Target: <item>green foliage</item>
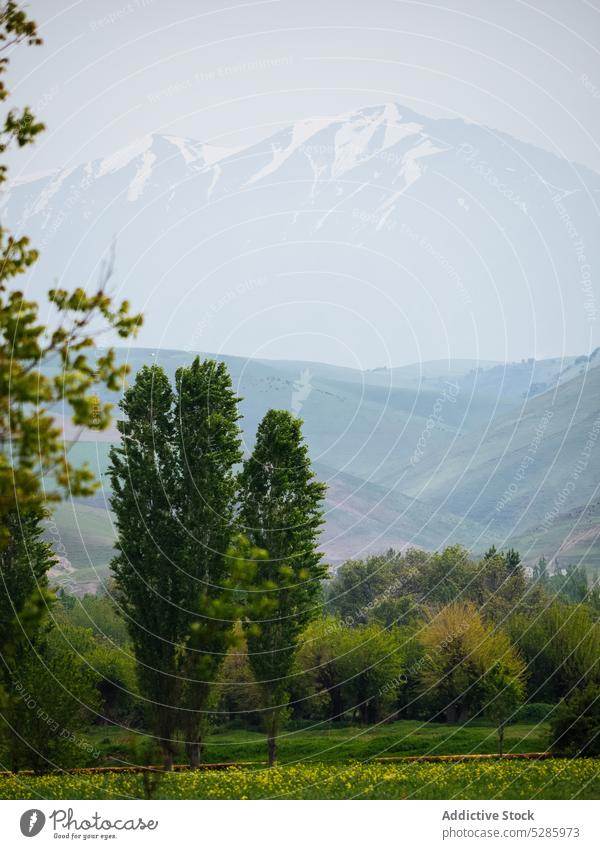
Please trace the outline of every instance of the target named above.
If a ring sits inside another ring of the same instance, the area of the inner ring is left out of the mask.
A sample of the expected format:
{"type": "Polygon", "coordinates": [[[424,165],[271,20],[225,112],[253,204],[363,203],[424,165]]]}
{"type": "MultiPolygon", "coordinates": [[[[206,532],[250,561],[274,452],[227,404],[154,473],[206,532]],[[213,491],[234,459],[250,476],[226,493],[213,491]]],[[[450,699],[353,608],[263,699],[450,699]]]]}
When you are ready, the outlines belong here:
{"type": "Polygon", "coordinates": [[[554,754],[575,757],[585,756],[592,757],[600,755],[600,687],[595,683],[588,683],[583,689],[574,691],[567,700],[562,702],[551,721],[551,748],[554,754]]]}
{"type": "Polygon", "coordinates": [[[344,627],[339,620],[329,618],[313,623],[306,632],[297,658],[297,666],[311,683],[311,696],[312,700],[326,694],[326,717],[338,722],[345,715],[352,717],[356,715],[363,724],[377,722],[392,711],[395,703],[396,691],[403,676],[405,665],[401,632],[397,629],[387,629],[377,624],[363,625],[352,628],[344,627]]]}
{"type": "Polygon", "coordinates": [[[511,549],[504,554],[491,547],[480,561],[475,561],[461,545],[452,545],[439,552],[431,553],[412,549],[403,554],[390,550],[385,555],[368,557],[365,561],[348,561],[339,568],[327,591],[328,608],[349,624],[364,623],[374,618],[387,624],[408,624],[411,620],[423,615],[426,608],[433,609],[450,603],[458,599],[471,600],[484,609],[489,617],[500,620],[521,605],[530,604],[529,593],[519,555],[511,549]]]}
{"type": "Polygon", "coordinates": [[[236,723],[246,727],[254,727],[260,724],[261,693],[253,674],[248,658],[247,645],[240,625],[236,627],[237,642],[229,651],[222,666],[219,684],[216,689],[217,701],[216,717],[218,722],[228,721],[236,723]]]}
{"type": "Polygon", "coordinates": [[[72,650],[52,642],[38,641],[13,675],[10,704],[3,720],[10,730],[6,745],[6,756],[12,771],[27,767],[39,772],[86,763],[90,760],[91,748],[83,735],[83,731],[100,707],[99,695],[96,688],[97,676],[72,650]]]}
{"type": "Polygon", "coordinates": [[[253,453],[245,462],[239,479],[241,507],[239,522],[242,530],[252,544],[269,553],[257,564],[255,584],[268,606],[264,616],[251,608],[246,615],[245,628],[250,663],[263,692],[269,743],[269,761],[272,766],[276,758],[276,738],[288,697],[288,683],[301,634],[308,623],[318,615],[321,601],[321,582],[327,574],[318,549],[318,534],[323,521],[322,503],[326,487],[317,481],[311,467],[307,447],[302,436],[300,420],[285,411],[270,410],[260,423],[253,453]]]}
{"type": "Polygon", "coordinates": [[[510,722],[519,723],[543,723],[549,721],[557,707],[555,704],[539,702],[526,702],[519,707],[510,722]]]}
{"type": "Polygon", "coordinates": [[[497,728],[499,747],[499,753],[503,754],[504,734],[506,725],[515,715],[524,698],[524,666],[519,669],[514,656],[508,662],[504,659],[495,661],[485,672],[483,677],[484,697],[484,714],[493,721],[497,728]]]}
{"type": "Polygon", "coordinates": [[[326,590],[328,609],[349,625],[364,624],[373,605],[385,598],[393,598],[398,590],[402,588],[405,578],[403,571],[404,561],[402,556],[391,549],[383,555],[372,555],[363,560],[348,560],[337,571],[334,578],[329,583],[326,590]],[[399,577],[400,588],[394,587],[394,579],[399,577]]]}
{"type": "Polygon", "coordinates": [[[205,729],[210,695],[228,650],[234,640],[234,623],[242,615],[241,596],[235,597],[235,589],[245,562],[230,551],[234,535],[234,515],[237,489],[234,468],[242,459],[241,434],[239,426],[238,398],[234,392],[230,376],[224,363],[196,358],[190,367],[177,369],[175,409],[176,432],[177,492],[173,494],[173,501],[178,507],[181,526],[184,530],[179,544],[177,564],[184,578],[184,608],[193,624],[180,661],[183,684],[181,696],[183,734],[187,742],[190,763],[197,763],[200,757],[202,736],[205,729]]]}
{"type": "Polygon", "coordinates": [[[123,610],[138,666],[139,685],[147,703],[150,726],[161,741],[167,767],[172,761],[176,731],[183,731],[191,765],[200,761],[202,733],[209,713],[209,700],[227,652],[236,640],[234,626],[248,606],[245,593],[263,553],[235,535],[234,517],[236,492],[235,466],[242,458],[237,403],[225,365],[211,361],[202,362],[197,358],[191,367],[177,370],[175,393],[164,371],[157,366],[141,368],[121,404],[126,419],[118,424],[122,437],[120,446],[111,449],[109,473],[113,488],[112,502],[118,531],[118,554],[112,564],[119,604],[123,610]]]}
{"type": "Polygon", "coordinates": [[[135,660],[129,647],[119,647],[90,628],[65,624],[61,624],[50,633],[50,641],[65,652],[72,652],[85,663],[94,675],[100,699],[97,721],[126,722],[130,724],[137,722],[137,690],[135,660]]]}
{"type": "MultiPolygon", "coordinates": [[[[15,730],[22,720],[32,745],[31,755],[37,765],[65,751],[64,739],[54,734],[45,745],[37,711],[26,711],[19,720],[13,681],[16,675],[29,677],[26,684],[35,690],[35,701],[60,723],[67,697],[59,704],[60,690],[51,699],[47,669],[35,674],[35,653],[30,652],[31,644],[41,653],[44,639],[40,636],[49,602],[46,573],[52,562],[49,550],[39,539],[48,503],[59,501],[66,490],[73,496],[93,492],[96,483],[89,467],[71,464],[52,410],[60,402],[70,409],[75,424],[101,429],[110,423],[110,404],[99,405],[94,388],[100,384],[117,391],[128,369],[117,365],[112,348],[96,357],[93,365],[89,357],[99,331],[105,327],[115,330],[122,339],[134,334],[140,323],[140,316],[130,315],[127,301],[115,306],[106,291],[111,265],[105,268],[95,292],[79,287],[70,292],[58,287],[49,290],[47,306],[42,307],[13,285],[15,279],[30,270],[38,255],[25,236],[16,238],[0,226],[0,574],[0,642],[3,662],[0,680],[0,704],[11,719],[3,724],[3,733],[14,763],[24,757],[15,730]],[[50,306],[52,323],[47,327],[39,317],[50,306]],[[58,366],[51,375],[47,369],[49,362],[58,366]]],[[[21,44],[41,44],[36,25],[15,2],[0,3],[0,102],[10,97],[4,80],[11,52],[21,44]]],[[[43,128],[27,107],[8,111],[0,130],[0,156],[13,142],[20,148],[32,142],[43,128]]],[[[7,166],[0,163],[0,185],[7,180],[7,166]]],[[[62,669],[63,661],[53,656],[50,661],[62,669]]],[[[74,686],[83,685],[74,672],[74,686]]]]}
{"type": "Polygon", "coordinates": [[[546,585],[548,593],[553,596],[558,596],[564,601],[576,604],[583,603],[593,608],[596,612],[600,612],[600,594],[597,586],[590,587],[585,570],[578,566],[569,565],[563,570],[558,571],[551,577],[546,579],[546,585]]]}
{"type": "Polygon", "coordinates": [[[54,617],[59,624],[68,624],[72,626],[91,629],[95,637],[104,638],[119,646],[125,646],[128,642],[128,635],[126,623],[112,597],[106,594],[93,595],[89,594],[79,598],[59,589],[57,593],[58,604],[53,609],[54,617]]]}
{"type": "Polygon", "coordinates": [[[572,605],[556,602],[540,610],[532,617],[518,614],[509,621],[509,632],[528,665],[528,695],[530,699],[556,702],[575,687],[579,687],[588,682],[598,681],[600,677],[600,627],[591,609],[583,605],[572,605]]]}
{"type": "Polygon", "coordinates": [[[476,607],[472,603],[455,602],[437,612],[420,637],[426,652],[421,678],[423,689],[428,694],[433,693],[448,722],[463,721],[480,711],[489,710],[496,721],[500,715],[508,717],[517,704],[510,701],[521,692],[525,666],[506,633],[484,623],[476,607]]]}
{"type": "Polygon", "coordinates": [[[487,616],[501,622],[510,613],[515,611],[524,600],[526,596],[527,586],[519,555],[511,549],[505,554],[497,552],[493,549],[486,553],[482,561],[477,564],[476,574],[468,594],[485,612],[487,616]]]}
{"type": "Polygon", "coordinates": [[[548,566],[546,558],[541,556],[533,569],[533,579],[535,583],[544,585],[547,583],[549,576],[548,570],[548,566]]]}
{"type": "Polygon", "coordinates": [[[150,727],[162,744],[167,765],[172,760],[180,687],[178,661],[186,626],[182,616],[188,602],[184,575],[178,564],[179,542],[177,519],[170,500],[177,487],[176,476],[173,411],[174,398],[170,384],[162,369],[155,366],[142,368],[136,376],[134,384],[126,390],[120,405],[126,419],[117,423],[122,442],[111,449],[109,473],[113,492],[111,501],[118,531],[117,554],[112,564],[119,602],[124,614],[136,659],[140,690],[145,698],[150,727]]]}

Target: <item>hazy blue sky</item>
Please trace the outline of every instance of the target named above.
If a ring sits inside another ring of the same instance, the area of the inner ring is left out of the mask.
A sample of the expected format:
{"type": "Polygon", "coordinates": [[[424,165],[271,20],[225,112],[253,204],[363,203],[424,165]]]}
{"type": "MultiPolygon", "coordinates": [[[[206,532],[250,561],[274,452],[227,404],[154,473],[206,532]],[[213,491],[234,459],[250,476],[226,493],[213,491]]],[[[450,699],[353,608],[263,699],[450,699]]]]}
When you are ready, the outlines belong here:
{"type": "Polygon", "coordinates": [[[600,170],[600,0],[454,0],[436,3],[417,0],[263,0],[247,3],[179,0],[34,0],[27,5],[40,24],[47,43],[40,51],[21,51],[14,68],[16,96],[34,104],[47,121],[49,132],[18,164],[19,170],[41,169],[96,157],[150,131],[168,132],[233,145],[266,135],[273,128],[306,116],[335,114],[367,104],[397,100],[424,114],[462,117],[497,128],[600,170]]]}

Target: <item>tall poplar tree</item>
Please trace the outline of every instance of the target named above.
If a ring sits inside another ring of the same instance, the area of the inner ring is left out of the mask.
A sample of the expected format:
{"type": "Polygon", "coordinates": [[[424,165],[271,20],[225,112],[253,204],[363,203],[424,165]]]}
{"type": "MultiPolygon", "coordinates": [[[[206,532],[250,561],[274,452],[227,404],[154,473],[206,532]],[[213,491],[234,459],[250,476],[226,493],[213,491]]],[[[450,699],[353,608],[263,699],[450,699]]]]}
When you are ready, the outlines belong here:
{"type": "Polygon", "coordinates": [[[239,404],[225,363],[196,358],[190,367],[179,369],[176,374],[176,438],[180,469],[179,495],[182,537],[179,564],[185,576],[185,614],[192,623],[181,665],[182,682],[181,721],[190,765],[197,765],[201,757],[202,739],[207,717],[211,692],[234,636],[233,627],[241,612],[239,595],[236,591],[240,561],[232,551],[236,498],[236,466],[242,459],[239,404]]]}
{"type": "Polygon", "coordinates": [[[267,551],[267,557],[257,563],[255,582],[269,603],[269,613],[258,620],[251,608],[247,613],[245,628],[250,663],[263,694],[268,743],[268,765],[273,766],[277,759],[277,737],[285,714],[288,698],[288,683],[301,635],[307,624],[318,614],[321,597],[321,583],[327,572],[318,549],[318,534],[323,521],[322,504],[326,487],[316,480],[302,434],[300,420],[286,411],[269,410],[259,425],[254,451],[244,465],[240,478],[240,529],[252,545],[267,551]]]}
{"type": "Polygon", "coordinates": [[[126,418],[118,423],[122,443],[111,449],[109,472],[113,491],[111,502],[116,517],[118,553],[111,565],[135,653],[140,687],[145,698],[149,723],[163,750],[165,769],[172,767],[181,691],[178,662],[188,625],[185,619],[186,590],[185,577],[179,565],[180,531],[176,505],[172,499],[179,486],[177,457],[174,443],[173,392],[167,376],[159,366],[140,369],[133,385],[126,390],[120,406],[126,418]]]}

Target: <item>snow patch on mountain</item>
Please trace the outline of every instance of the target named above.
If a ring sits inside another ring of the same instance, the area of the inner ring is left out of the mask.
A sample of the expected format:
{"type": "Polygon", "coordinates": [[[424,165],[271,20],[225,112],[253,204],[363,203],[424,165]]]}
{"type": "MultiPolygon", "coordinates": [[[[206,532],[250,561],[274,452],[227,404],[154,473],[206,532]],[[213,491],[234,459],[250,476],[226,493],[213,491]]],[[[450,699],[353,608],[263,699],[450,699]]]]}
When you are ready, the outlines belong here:
{"type": "Polygon", "coordinates": [[[163,138],[175,146],[183,158],[185,163],[189,164],[193,162],[197,162],[199,158],[197,151],[194,149],[194,145],[187,139],[168,135],[163,138]]]}
{"type": "Polygon", "coordinates": [[[377,230],[382,230],[388,218],[393,211],[398,200],[423,174],[423,167],[418,160],[425,157],[444,152],[448,149],[436,146],[429,139],[425,139],[422,143],[411,149],[403,155],[400,169],[394,182],[400,179],[404,182],[400,189],[392,193],[381,205],[379,210],[381,214],[377,223],[377,230]]]}
{"type": "Polygon", "coordinates": [[[30,206],[26,207],[24,214],[25,221],[28,216],[38,214],[46,210],[51,200],[61,189],[65,180],[72,174],[74,169],[70,168],[65,168],[57,173],[35,198],[30,206]]]}
{"type": "Polygon", "coordinates": [[[279,142],[273,142],[271,147],[273,155],[272,161],[262,168],[247,181],[247,186],[252,184],[274,172],[312,137],[322,130],[327,128],[331,123],[331,119],[311,119],[295,123],[290,131],[284,134],[291,137],[287,146],[278,146],[279,142]]]}
{"type": "Polygon", "coordinates": [[[142,194],[146,183],[151,175],[153,166],[157,158],[155,154],[150,150],[146,150],[143,154],[137,171],[133,179],[128,186],[127,199],[131,202],[138,200],[142,194]]]}
{"type": "Polygon", "coordinates": [[[397,108],[391,103],[380,109],[363,111],[343,122],[335,135],[335,147],[334,160],[331,171],[332,177],[336,178],[398,143],[408,137],[422,133],[423,126],[415,122],[403,122],[397,108]]]}
{"type": "Polygon", "coordinates": [[[96,174],[97,177],[102,177],[108,174],[113,173],[128,165],[135,159],[145,154],[153,144],[153,139],[152,135],[147,135],[127,146],[120,149],[111,155],[100,160],[96,174]]]}

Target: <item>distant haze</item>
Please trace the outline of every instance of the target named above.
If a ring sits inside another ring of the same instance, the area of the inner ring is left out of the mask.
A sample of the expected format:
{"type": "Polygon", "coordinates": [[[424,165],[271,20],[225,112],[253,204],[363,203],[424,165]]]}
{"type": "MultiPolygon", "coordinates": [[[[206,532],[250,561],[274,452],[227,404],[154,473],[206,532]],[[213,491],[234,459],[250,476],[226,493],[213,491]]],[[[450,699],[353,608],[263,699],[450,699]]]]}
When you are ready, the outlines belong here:
{"type": "Polygon", "coordinates": [[[501,361],[588,354],[597,346],[600,167],[599,13],[591,3],[538,0],[532,3],[457,0],[441,5],[405,0],[376,0],[366,3],[271,0],[237,4],[125,0],[34,3],[28,5],[46,40],[43,48],[17,51],[11,70],[15,103],[28,102],[49,127],[35,146],[12,157],[11,176],[40,175],[15,185],[1,207],[6,225],[31,235],[43,258],[27,284],[38,296],[56,277],[69,284],[92,283],[114,237],[118,245],[114,292],[144,311],[147,321],[137,344],[269,358],[322,361],[361,369],[458,358],[501,361]]]}

